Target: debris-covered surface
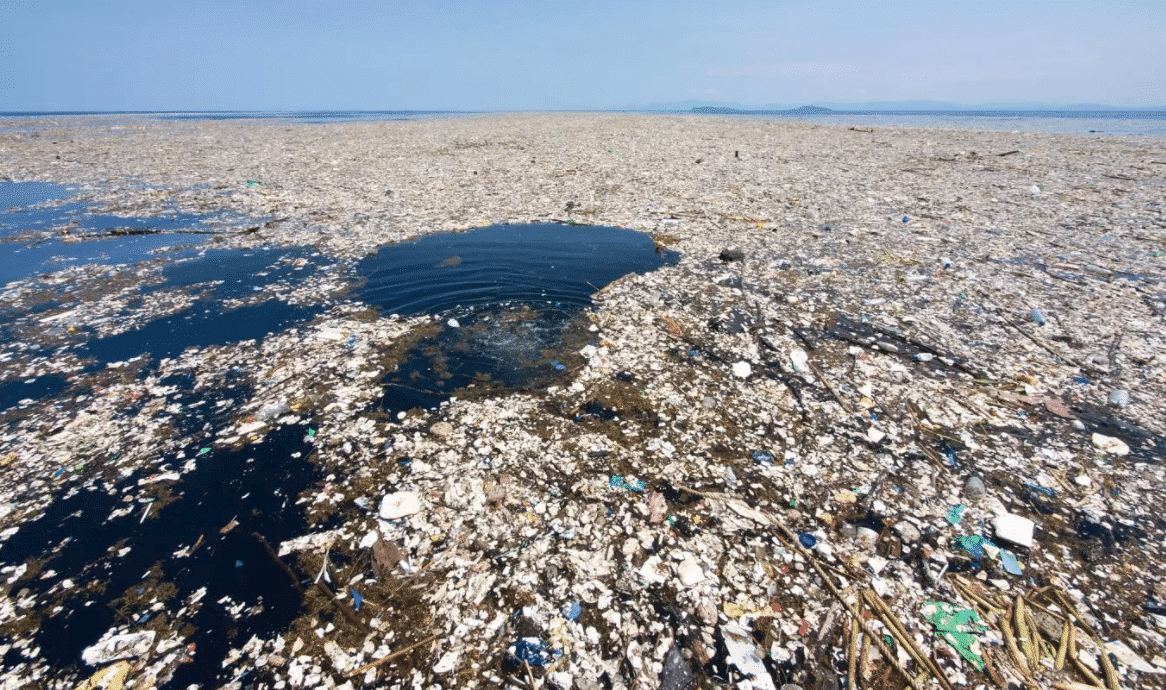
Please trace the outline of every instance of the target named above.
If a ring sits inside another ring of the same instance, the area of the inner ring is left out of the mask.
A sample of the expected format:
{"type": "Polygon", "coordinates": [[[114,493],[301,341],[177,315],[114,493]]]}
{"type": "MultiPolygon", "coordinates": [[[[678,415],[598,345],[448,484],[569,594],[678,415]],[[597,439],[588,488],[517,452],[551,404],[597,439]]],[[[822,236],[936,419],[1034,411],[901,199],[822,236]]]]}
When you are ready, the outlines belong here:
{"type": "MultiPolygon", "coordinates": [[[[2,123],[0,169],[13,180],[66,184],[99,214],[146,218],[168,213],[234,218],[188,253],[164,253],[134,264],[94,261],[18,279],[0,290],[0,583],[4,687],[527,687],[584,688],[782,687],[1161,687],[1166,685],[1163,465],[1166,454],[1166,215],[1166,156],[1161,139],[1023,133],[864,129],[775,121],[653,116],[534,115],[405,122],[318,124],[45,118],[2,123]],[[356,299],[357,261],[389,241],[498,223],[553,221],[629,227],[684,255],[676,265],[625,277],[598,292],[570,361],[555,353],[563,380],[500,395],[460,391],[436,409],[385,414],[384,383],[420,343],[452,325],[448,314],[388,315],[356,299]]],[[[20,238],[47,242],[66,229],[47,223],[20,238]]]]}

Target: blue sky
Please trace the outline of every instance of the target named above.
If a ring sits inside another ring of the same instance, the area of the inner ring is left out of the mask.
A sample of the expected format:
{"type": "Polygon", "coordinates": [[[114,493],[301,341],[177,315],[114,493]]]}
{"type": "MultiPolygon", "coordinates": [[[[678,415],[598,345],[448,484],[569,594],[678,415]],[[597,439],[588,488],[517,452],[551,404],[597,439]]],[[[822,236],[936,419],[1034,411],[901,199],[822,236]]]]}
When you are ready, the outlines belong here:
{"type": "Polygon", "coordinates": [[[347,0],[187,0],[0,1],[0,110],[230,110],[399,109],[522,110],[603,108],[697,100],[751,106],[902,100],[940,100],[967,104],[1025,102],[1166,106],[1166,2],[1117,2],[954,0],[943,2],[848,2],[721,0],[587,0],[498,0],[427,2],[347,0]]]}

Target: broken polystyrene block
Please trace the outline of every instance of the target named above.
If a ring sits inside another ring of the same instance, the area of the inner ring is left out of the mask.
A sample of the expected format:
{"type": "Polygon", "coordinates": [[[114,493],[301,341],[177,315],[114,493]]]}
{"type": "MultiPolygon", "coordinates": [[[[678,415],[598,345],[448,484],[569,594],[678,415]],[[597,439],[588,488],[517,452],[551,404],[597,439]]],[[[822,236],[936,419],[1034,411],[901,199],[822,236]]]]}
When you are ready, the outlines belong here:
{"type": "Polygon", "coordinates": [[[380,516],[387,520],[395,520],[419,512],[421,508],[419,496],[414,492],[404,491],[386,495],[382,500],[380,507],[380,516]]]}
{"type": "Polygon", "coordinates": [[[996,536],[1000,539],[1025,547],[1031,547],[1033,542],[1034,522],[1027,518],[1011,513],[1003,513],[996,518],[995,524],[996,536]]]}

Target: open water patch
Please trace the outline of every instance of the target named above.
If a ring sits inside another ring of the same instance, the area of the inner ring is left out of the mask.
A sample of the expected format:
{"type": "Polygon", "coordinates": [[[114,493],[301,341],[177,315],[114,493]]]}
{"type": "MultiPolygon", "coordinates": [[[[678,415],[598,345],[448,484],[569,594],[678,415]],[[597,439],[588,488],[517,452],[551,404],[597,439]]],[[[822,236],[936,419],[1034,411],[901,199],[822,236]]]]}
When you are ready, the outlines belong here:
{"type": "Polygon", "coordinates": [[[381,407],[391,412],[435,406],[455,392],[472,386],[496,392],[544,386],[567,379],[582,362],[576,351],[592,339],[583,312],[591,303],[591,294],[628,273],[649,271],[677,262],[679,253],[659,250],[651,238],[643,233],[615,227],[547,224],[489,226],[461,233],[433,235],[383,248],[358,263],[357,272],[366,279],[358,298],[389,313],[404,315],[441,314],[442,326],[422,339],[400,359],[397,369],[385,377],[386,390],[381,407]]]}
{"type": "Polygon", "coordinates": [[[225,220],[222,213],[201,214],[170,212],[149,216],[133,217],[93,212],[93,204],[82,199],[70,200],[78,190],[71,186],[36,182],[0,183],[0,284],[58,270],[74,265],[134,263],[151,258],[158,251],[169,247],[204,244],[216,231],[215,223],[225,220]]]}
{"type": "Polygon", "coordinates": [[[150,259],[156,251],[171,247],[205,242],[208,238],[203,234],[181,233],[130,235],[107,239],[67,242],[57,238],[24,244],[20,242],[0,243],[0,284],[70,267],[92,264],[128,264],[150,259]]]}
{"type": "Polygon", "coordinates": [[[45,203],[66,198],[76,193],[79,188],[69,185],[34,181],[18,182],[5,181],[0,183],[0,211],[6,211],[45,203]]]}
{"type": "Polygon", "coordinates": [[[215,299],[228,299],[243,298],[270,285],[283,281],[301,281],[320,268],[320,254],[309,247],[281,248],[261,247],[252,249],[209,249],[198,256],[173,262],[163,268],[163,283],[142,291],[147,292],[163,289],[190,287],[207,283],[217,283],[212,293],[215,299]]]}
{"type": "MultiPolygon", "coordinates": [[[[27,568],[16,578],[25,600],[52,600],[58,608],[46,616],[47,607],[25,611],[0,630],[0,638],[10,642],[22,627],[32,626],[38,660],[50,662],[54,681],[69,681],[71,686],[94,670],[82,663],[81,652],[114,626],[125,633],[155,633],[159,642],[182,629],[172,662],[162,670],[161,684],[168,687],[217,686],[226,672],[222,663],[230,647],[239,647],[253,635],[271,635],[287,628],[300,611],[301,597],[286,572],[267,552],[267,546],[302,534],[306,525],[294,501],[320,474],[305,459],[310,450],[306,427],[295,425],[275,428],[262,443],[237,450],[205,450],[194,446],[164,462],[156,475],[118,475],[118,457],[97,459],[56,478],[61,484],[60,494],[37,519],[26,522],[0,547],[0,563],[27,568]]],[[[16,672],[31,659],[22,647],[10,647],[0,661],[6,672],[16,672]]]]}
{"type": "Polygon", "coordinates": [[[198,301],[188,309],[168,317],[151,321],[139,328],[110,337],[92,340],[79,348],[79,356],[95,359],[103,364],[146,356],[155,363],[164,358],[175,357],[190,347],[199,348],[254,339],[258,340],[298,322],[304,321],[321,312],[323,308],[319,306],[299,306],[276,300],[268,301],[223,312],[219,304],[209,301],[198,301]]]}
{"type": "Polygon", "coordinates": [[[0,383],[0,412],[16,406],[25,400],[35,400],[59,393],[69,385],[64,377],[53,374],[48,374],[42,376],[21,380],[0,383]]]}

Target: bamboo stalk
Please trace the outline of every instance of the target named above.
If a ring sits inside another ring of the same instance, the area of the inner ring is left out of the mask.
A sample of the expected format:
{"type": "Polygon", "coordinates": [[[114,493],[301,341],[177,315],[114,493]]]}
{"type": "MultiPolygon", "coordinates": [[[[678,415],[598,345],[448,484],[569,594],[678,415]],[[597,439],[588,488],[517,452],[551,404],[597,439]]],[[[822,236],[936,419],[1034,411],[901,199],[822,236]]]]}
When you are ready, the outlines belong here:
{"type": "Polygon", "coordinates": [[[1066,659],[1066,654],[1068,649],[1070,637],[1070,630],[1071,624],[1067,620],[1063,625],[1060,643],[1057,653],[1054,668],[1058,671],[1063,669],[1066,659]]]}
{"type": "Polygon", "coordinates": [[[983,647],[984,668],[987,675],[1000,687],[1008,687],[996,664],[991,647],[983,647]]]}
{"type": "Polygon", "coordinates": [[[906,642],[907,650],[919,660],[923,667],[927,669],[946,690],[954,690],[947,678],[934,662],[919,648],[910,634],[878,594],[872,588],[865,591],[868,598],[876,608],[880,609],[885,618],[889,620],[890,627],[897,629],[906,642]]]}
{"type": "Polygon", "coordinates": [[[983,608],[986,613],[998,613],[1003,610],[996,606],[976,592],[973,587],[957,575],[953,580],[956,590],[973,604],[977,604],[983,608]]]}
{"type": "MultiPolygon", "coordinates": [[[[776,528],[779,538],[792,549],[800,553],[821,578],[826,588],[846,609],[852,617],[860,622],[864,632],[864,645],[866,640],[873,642],[882,656],[888,660],[889,667],[898,671],[903,678],[907,680],[913,690],[925,690],[923,685],[910,676],[899,664],[896,657],[883,640],[872,632],[867,623],[856,611],[856,607],[849,604],[811,553],[803,547],[794,535],[771,515],[766,514],[767,521],[776,528]]],[[[710,500],[719,499],[723,501],[732,499],[732,497],[721,494],[697,491],[686,487],[678,487],[682,490],[710,500]]],[[[940,681],[946,690],[953,690],[945,677],[941,677],[940,681]]]]}
{"type": "Polygon", "coordinates": [[[1030,673],[1026,659],[1018,647],[1007,617],[999,617],[998,624],[1005,639],[1006,645],[1014,661],[1025,677],[1029,677],[1030,673]]]}
{"type": "MultiPolygon", "coordinates": [[[[862,634],[861,639],[859,655],[859,665],[858,672],[865,680],[868,674],[868,660],[870,649],[870,640],[866,634],[862,634]]],[[[859,612],[861,616],[861,608],[859,612]]]]}
{"type": "Polygon", "coordinates": [[[1040,660],[1047,656],[1051,656],[1048,645],[1042,636],[1042,632],[1031,612],[1026,605],[1025,612],[1025,618],[1028,630],[1032,637],[1035,648],[1036,654],[1035,664],[1039,664],[1040,660]]]}
{"type": "Polygon", "coordinates": [[[1078,671],[1088,679],[1092,683],[1100,687],[1106,687],[1105,683],[1095,674],[1078,658],[1074,655],[1073,661],[1078,671]]]}
{"type": "Polygon", "coordinates": [[[1037,660],[1033,645],[1028,628],[1025,615],[1024,600],[1022,596],[1017,595],[1013,608],[1013,616],[1017,640],[1023,651],[1027,662],[1030,667],[1035,666],[1038,660],[1037,660]]]}
{"type": "MultiPolygon", "coordinates": [[[[857,676],[856,672],[858,663],[858,641],[861,634],[859,622],[856,618],[851,618],[850,635],[848,649],[848,668],[847,672],[848,684],[847,686],[848,690],[855,690],[857,686],[856,680],[857,676]]],[[[857,613],[861,616],[861,607],[857,613]]]]}
{"type": "Polygon", "coordinates": [[[1058,590],[1055,593],[1062,606],[1066,609],[1066,613],[1071,616],[1082,625],[1086,632],[1098,647],[1101,664],[1105,677],[1105,686],[1111,690],[1120,690],[1116,672],[1105,650],[1105,645],[1092,629],[1082,620],[1075,607],[1064,593],[1058,590]]]}

